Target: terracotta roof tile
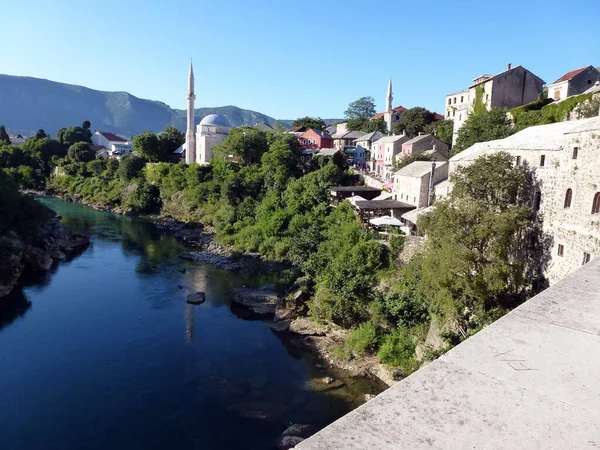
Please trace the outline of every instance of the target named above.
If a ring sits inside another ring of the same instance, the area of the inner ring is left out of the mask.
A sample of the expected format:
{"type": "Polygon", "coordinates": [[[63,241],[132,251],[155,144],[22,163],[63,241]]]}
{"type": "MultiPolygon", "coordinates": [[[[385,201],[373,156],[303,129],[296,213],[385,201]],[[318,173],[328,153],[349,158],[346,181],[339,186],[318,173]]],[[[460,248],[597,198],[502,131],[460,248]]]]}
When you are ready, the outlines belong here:
{"type": "Polygon", "coordinates": [[[112,133],[100,131],[97,132],[108,140],[108,141],[113,142],[127,142],[127,140],[123,138],[112,133]]]}
{"type": "Polygon", "coordinates": [[[582,68],[570,71],[558,79],[553,83],[551,84],[555,84],[560,82],[567,81],[571,79],[577,75],[581,73],[590,67],[591,66],[587,66],[582,68]]]}

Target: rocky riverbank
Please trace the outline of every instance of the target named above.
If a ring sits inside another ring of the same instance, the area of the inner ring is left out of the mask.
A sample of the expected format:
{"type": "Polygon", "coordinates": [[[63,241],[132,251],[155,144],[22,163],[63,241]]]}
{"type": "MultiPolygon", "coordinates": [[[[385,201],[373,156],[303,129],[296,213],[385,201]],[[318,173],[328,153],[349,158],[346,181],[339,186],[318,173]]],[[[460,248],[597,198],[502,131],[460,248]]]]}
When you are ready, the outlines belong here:
{"type": "Polygon", "coordinates": [[[89,237],[74,232],[60,223],[60,216],[54,216],[36,227],[26,239],[12,233],[0,237],[0,253],[1,257],[0,266],[0,298],[9,294],[18,283],[22,275],[27,272],[40,273],[50,270],[56,263],[74,256],[83,251],[90,243],[89,237]]]}

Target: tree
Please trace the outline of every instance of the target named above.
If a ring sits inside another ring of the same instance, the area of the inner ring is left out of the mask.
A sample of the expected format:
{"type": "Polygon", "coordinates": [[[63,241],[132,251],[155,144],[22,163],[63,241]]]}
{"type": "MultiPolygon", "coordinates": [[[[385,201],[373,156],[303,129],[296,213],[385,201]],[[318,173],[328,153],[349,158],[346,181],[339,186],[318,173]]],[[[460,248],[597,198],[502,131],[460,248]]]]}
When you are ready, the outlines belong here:
{"type": "Polygon", "coordinates": [[[43,129],[39,129],[36,133],[35,137],[36,141],[37,139],[41,139],[47,137],[48,137],[46,133],[43,129]]]}
{"type": "Polygon", "coordinates": [[[60,143],[64,144],[68,147],[78,142],[82,142],[91,143],[91,132],[87,129],[78,126],[67,128],[63,128],[59,129],[57,133],[57,137],[60,143]]]}
{"type": "Polygon", "coordinates": [[[395,126],[394,130],[397,134],[401,134],[403,130],[408,136],[413,137],[417,136],[419,132],[423,132],[427,126],[435,121],[435,115],[430,111],[422,107],[414,107],[404,112],[395,126]]]}
{"type": "Polygon", "coordinates": [[[468,148],[477,142],[481,142],[505,138],[515,133],[511,122],[507,116],[507,110],[500,108],[493,108],[490,110],[483,110],[471,113],[467,118],[463,126],[459,129],[456,141],[451,153],[454,155],[468,148]]]}
{"type": "Polygon", "coordinates": [[[428,287],[431,300],[430,308],[433,313],[450,320],[463,339],[508,308],[514,307],[532,293],[542,276],[546,258],[541,256],[546,252],[546,240],[541,237],[540,226],[531,207],[531,186],[534,181],[532,173],[521,167],[515,167],[511,154],[501,152],[480,157],[469,166],[458,168],[453,175],[453,189],[448,197],[436,203],[432,211],[419,218],[418,226],[428,236],[426,253],[423,258],[423,285],[428,287]]]}
{"type": "Polygon", "coordinates": [[[155,133],[149,132],[145,132],[133,138],[133,150],[135,154],[149,162],[159,162],[164,160],[164,150],[158,137],[155,133]]]}
{"type": "Polygon", "coordinates": [[[452,145],[453,130],[454,122],[451,120],[441,120],[432,123],[425,127],[425,132],[434,136],[441,141],[445,143],[450,146],[452,145]]]}
{"type": "Polygon", "coordinates": [[[124,181],[128,181],[141,175],[142,170],[145,165],[145,160],[139,156],[130,154],[124,156],[120,159],[118,168],[116,171],[116,175],[124,181]]]}
{"type": "Polygon", "coordinates": [[[325,122],[319,117],[310,117],[306,117],[298,118],[292,123],[293,127],[303,127],[307,129],[307,130],[311,128],[317,130],[321,131],[325,130],[327,126],[325,122]]]}
{"type": "Polygon", "coordinates": [[[94,150],[92,150],[89,143],[85,142],[77,142],[69,147],[68,154],[69,158],[74,162],[78,162],[83,163],[91,161],[96,157],[94,150]]]}
{"type": "Polygon", "coordinates": [[[361,130],[376,112],[374,99],[371,97],[362,97],[357,100],[349,104],[348,108],[344,113],[347,120],[347,128],[351,130],[361,130]]]}
{"type": "Polygon", "coordinates": [[[82,128],[86,130],[90,130],[91,126],[91,125],[90,121],[86,120],[82,123],[81,129],[82,128]]]}
{"type": "Polygon", "coordinates": [[[5,127],[4,125],[0,125],[0,145],[5,144],[7,145],[11,145],[11,142],[5,127]]]}
{"type": "Polygon", "coordinates": [[[264,176],[264,185],[266,189],[281,192],[285,189],[290,179],[298,177],[301,173],[301,165],[302,149],[294,135],[287,134],[283,134],[274,141],[267,152],[262,155],[261,162],[261,166],[264,176]]]}
{"type": "Polygon", "coordinates": [[[359,131],[362,131],[366,133],[369,133],[378,131],[382,133],[387,133],[387,126],[383,117],[372,120],[368,120],[363,123],[359,131]]]}
{"type": "Polygon", "coordinates": [[[269,150],[269,143],[265,132],[247,126],[232,129],[223,143],[219,144],[213,151],[213,155],[217,158],[225,159],[231,157],[235,160],[245,165],[258,164],[263,154],[269,150]]]}
{"type": "Polygon", "coordinates": [[[159,135],[159,142],[162,149],[162,154],[163,160],[168,161],[172,160],[173,152],[183,145],[185,141],[185,134],[181,132],[172,126],[168,124],[159,135]]]}

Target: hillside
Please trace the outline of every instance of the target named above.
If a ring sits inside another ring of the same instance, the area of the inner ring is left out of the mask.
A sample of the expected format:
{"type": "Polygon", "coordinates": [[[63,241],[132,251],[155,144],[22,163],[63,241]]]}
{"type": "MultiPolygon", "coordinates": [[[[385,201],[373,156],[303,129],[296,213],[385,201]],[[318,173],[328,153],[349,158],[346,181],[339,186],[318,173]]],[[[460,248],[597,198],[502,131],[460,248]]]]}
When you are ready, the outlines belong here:
{"type": "MultiPolygon", "coordinates": [[[[41,128],[54,136],[59,128],[82,123],[85,120],[90,120],[93,128],[116,133],[126,136],[135,135],[145,131],[159,132],[168,124],[185,131],[185,110],[176,110],[161,102],[138,98],[126,92],[108,92],[36,78],[5,75],[0,75],[0,123],[15,133],[28,134],[41,128]]],[[[276,119],[254,111],[242,109],[234,106],[225,106],[210,108],[196,108],[196,122],[207,114],[214,113],[225,115],[234,126],[264,122],[274,126],[276,119]]],[[[289,126],[291,121],[282,121],[283,126],[289,126]]]]}

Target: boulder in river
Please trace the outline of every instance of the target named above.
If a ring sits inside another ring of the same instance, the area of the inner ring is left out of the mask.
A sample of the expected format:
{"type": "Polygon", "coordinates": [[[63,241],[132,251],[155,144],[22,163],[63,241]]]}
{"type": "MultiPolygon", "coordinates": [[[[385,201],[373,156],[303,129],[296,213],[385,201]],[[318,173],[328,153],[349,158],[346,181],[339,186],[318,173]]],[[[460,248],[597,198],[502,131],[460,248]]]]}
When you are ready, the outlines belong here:
{"type": "Polygon", "coordinates": [[[299,317],[293,320],[292,320],[289,326],[289,331],[296,334],[308,336],[323,336],[327,334],[327,328],[324,326],[316,323],[312,321],[306,317],[299,317]]]}
{"type": "Polygon", "coordinates": [[[249,309],[253,312],[260,315],[274,315],[277,303],[279,299],[278,294],[274,288],[274,286],[266,285],[259,289],[243,288],[237,288],[232,290],[232,301],[249,309]]]}
{"type": "Polygon", "coordinates": [[[187,297],[187,303],[194,304],[201,304],[205,302],[205,293],[203,292],[195,292],[197,293],[189,294],[187,297]]]}

